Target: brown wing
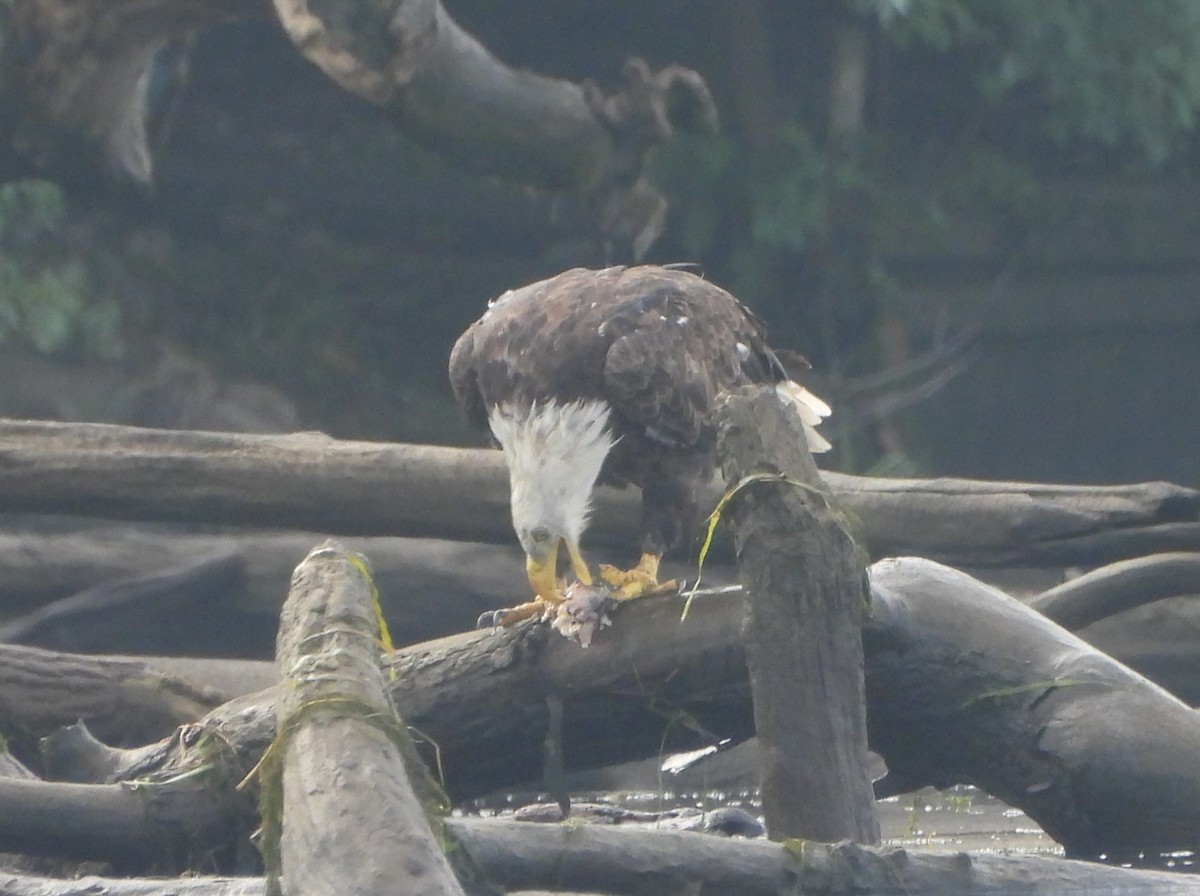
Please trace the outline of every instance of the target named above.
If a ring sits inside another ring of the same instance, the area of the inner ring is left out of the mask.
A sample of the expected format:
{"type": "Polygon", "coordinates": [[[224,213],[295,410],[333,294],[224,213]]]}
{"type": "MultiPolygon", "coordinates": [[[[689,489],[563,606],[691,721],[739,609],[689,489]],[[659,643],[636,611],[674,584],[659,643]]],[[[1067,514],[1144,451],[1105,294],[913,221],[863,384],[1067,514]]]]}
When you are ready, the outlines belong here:
{"type": "Polygon", "coordinates": [[[449,378],[455,398],[464,411],[469,422],[478,429],[485,429],[487,425],[487,412],[482,395],[478,387],[476,367],[474,361],[474,351],[475,327],[473,326],[461,335],[452,348],[449,360],[449,378]]]}
{"type": "Polygon", "coordinates": [[[692,447],[705,432],[712,401],[721,390],[748,382],[777,380],[781,369],[764,340],[762,324],[729,293],[691,273],[654,266],[597,270],[575,269],[503,295],[460,337],[450,356],[450,379],[456,396],[475,425],[486,429],[488,408],[500,402],[603,398],[612,405],[622,427],[640,429],[654,442],[681,448],[692,447]]]}
{"type": "Polygon", "coordinates": [[[624,269],[614,268],[602,270],[575,269],[507,293],[490,304],[488,311],[459,338],[451,352],[448,374],[456,397],[474,424],[486,429],[488,408],[502,402],[566,401],[601,397],[603,363],[609,342],[599,333],[611,308],[613,293],[611,285],[624,269]]]}
{"type": "Polygon", "coordinates": [[[765,342],[762,324],[728,292],[692,274],[653,267],[630,268],[619,282],[617,308],[605,327],[614,338],[606,354],[604,369],[604,395],[620,415],[644,429],[647,436],[656,442],[685,450],[711,438],[710,412],[715,399],[722,391],[752,382],[773,382],[781,378],[781,369],[765,342]]]}

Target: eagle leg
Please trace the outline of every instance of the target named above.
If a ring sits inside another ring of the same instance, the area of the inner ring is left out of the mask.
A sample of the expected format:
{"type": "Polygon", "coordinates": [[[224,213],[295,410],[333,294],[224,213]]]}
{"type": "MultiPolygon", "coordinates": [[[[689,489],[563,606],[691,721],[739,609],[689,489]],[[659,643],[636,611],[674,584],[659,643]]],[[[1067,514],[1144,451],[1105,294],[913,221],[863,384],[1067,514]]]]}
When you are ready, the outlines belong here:
{"type": "MultiPolygon", "coordinates": [[[[545,619],[554,617],[564,601],[563,583],[554,573],[557,554],[553,553],[547,562],[527,561],[527,570],[536,595],[532,601],[514,607],[485,612],[477,619],[476,629],[506,627],[533,617],[545,619]]],[[[588,586],[592,585],[592,577],[587,564],[575,543],[564,539],[573,572],[581,583],[588,586]]]]}
{"type": "Polygon", "coordinates": [[[605,564],[600,565],[600,575],[604,582],[615,590],[611,597],[616,600],[625,600],[654,595],[672,593],[678,590],[679,586],[677,581],[673,579],[666,582],[659,582],[657,577],[661,558],[660,554],[645,552],[637,566],[627,570],[623,570],[611,565],[605,564]]]}

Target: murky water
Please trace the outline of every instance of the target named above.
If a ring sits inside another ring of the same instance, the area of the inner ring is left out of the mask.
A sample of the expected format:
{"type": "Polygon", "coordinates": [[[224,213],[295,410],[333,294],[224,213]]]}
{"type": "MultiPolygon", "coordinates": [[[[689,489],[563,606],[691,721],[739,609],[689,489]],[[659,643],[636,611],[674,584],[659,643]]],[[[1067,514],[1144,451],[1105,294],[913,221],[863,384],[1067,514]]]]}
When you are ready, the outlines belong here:
{"type": "MultiPolygon", "coordinates": [[[[930,789],[882,800],[878,806],[884,844],[940,852],[958,851],[1062,855],[1062,849],[1023,812],[1013,808],[972,787],[958,787],[945,791],[930,789]]],[[[729,793],[717,791],[706,793],[630,793],[595,795],[596,801],[615,802],[627,808],[656,811],[685,806],[707,809],[733,805],[761,818],[761,804],[756,793],[729,793]]]]}
{"type": "MultiPolygon", "coordinates": [[[[931,852],[964,852],[1021,855],[1062,855],[1064,850],[1024,813],[969,785],[942,791],[929,788],[914,793],[883,799],[878,806],[884,845],[931,852]]],[[[646,812],[658,812],[686,807],[708,810],[720,807],[738,807],[761,820],[761,804],[755,792],[690,792],[642,791],[577,794],[574,801],[603,803],[646,812]]],[[[543,795],[517,795],[473,807],[483,815],[505,815],[528,803],[550,798],[543,795]]],[[[1187,850],[1148,858],[1146,865],[1167,869],[1200,871],[1197,856],[1187,850]]]]}
{"type": "MultiPolygon", "coordinates": [[[[1061,855],[1062,849],[1024,813],[974,788],[963,786],[944,791],[925,789],[916,793],[884,799],[878,805],[882,832],[885,844],[939,851],[977,851],[1061,855]]],[[[706,810],[722,807],[737,807],[761,819],[761,802],[755,792],[697,792],[639,791],[573,795],[574,803],[598,803],[651,813],[688,807],[706,810]]],[[[476,811],[484,815],[506,815],[523,806],[542,801],[553,802],[547,794],[515,794],[505,798],[475,804],[468,812],[476,811]]]]}
{"type": "Polygon", "coordinates": [[[879,804],[882,831],[886,844],[934,851],[960,851],[1002,853],[1062,855],[1062,849],[1024,813],[974,788],[965,786],[943,791],[928,789],[882,800],[879,804]]]}

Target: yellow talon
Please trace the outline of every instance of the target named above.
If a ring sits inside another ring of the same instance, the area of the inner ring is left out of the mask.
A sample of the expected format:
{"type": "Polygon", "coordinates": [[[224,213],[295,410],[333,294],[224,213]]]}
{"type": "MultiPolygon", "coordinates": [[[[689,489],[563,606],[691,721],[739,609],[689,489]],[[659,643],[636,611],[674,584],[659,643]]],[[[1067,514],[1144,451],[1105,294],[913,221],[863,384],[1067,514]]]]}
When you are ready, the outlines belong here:
{"type": "Polygon", "coordinates": [[[476,623],[476,629],[507,627],[530,618],[543,616],[552,604],[540,598],[514,607],[488,611],[480,615],[476,623]]]}
{"type": "Polygon", "coordinates": [[[637,566],[627,570],[623,570],[608,564],[601,565],[600,574],[605,583],[615,589],[612,598],[618,600],[625,600],[654,595],[670,593],[678,590],[678,583],[674,579],[660,583],[657,578],[661,556],[644,552],[637,566]]]}

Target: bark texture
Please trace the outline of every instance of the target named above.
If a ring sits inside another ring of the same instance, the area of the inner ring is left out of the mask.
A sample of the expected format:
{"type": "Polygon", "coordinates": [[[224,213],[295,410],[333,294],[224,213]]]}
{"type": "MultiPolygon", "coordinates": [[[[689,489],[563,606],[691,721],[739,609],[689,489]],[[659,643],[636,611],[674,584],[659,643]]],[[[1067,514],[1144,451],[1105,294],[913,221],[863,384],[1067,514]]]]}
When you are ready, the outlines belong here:
{"type": "Polygon", "coordinates": [[[264,854],[283,894],[368,894],[420,893],[436,896],[463,892],[425,813],[436,808],[422,805],[415,792],[403,759],[413,755],[408,735],[387,694],[379,661],[381,638],[372,599],[373,586],[365,562],[332,541],[316,547],[297,568],[282,616],[277,657],[281,675],[277,706],[278,758],[281,768],[282,819],[271,817],[276,782],[268,774],[264,854]]]}
{"type": "Polygon", "coordinates": [[[972,783],[1026,812],[1072,855],[1134,858],[1140,850],[1192,848],[1196,840],[1192,806],[1200,805],[1200,778],[1192,769],[1200,738],[1200,715],[1154,684],[1012,598],[956,570],[913,558],[878,562],[872,567],[873,615],[865,631],[871,746],[887,760],[890,774],[877,787],[885,795],[929,784],[972,783]]]}
{"type": "MultiPolygon", "coordinates": [[[[870,746],[886,760],[890,774],[877,787],[884,795],[930,784],[974,783],[1025,811],[1074,855],[1194,848],[1200,821],[1200,779],[1193,760],[1200,745],[1200,722],[1195,711],[1035,612],[965,574],[926,560],[907,558],[872,565],[872,614],[864,631],[870,746]]],[[[647,599],[625,605],[586,651],[538,626],[462,635],[397,651],[391,663],[397,679],[389,688],[406,721],[422,734],[427,762],[443,771],[446,790],[456,801],[534,782],[543,774],[549,694],[563,703],[562,748],[566,770],[594,767],[753,735],[753,722],[744,654],[737,633],[744,606],[738,594],[699,595],[681,624],[682,598],[647,599]]],[[[225,777],[236,781],[255,764],[274,736],[274,693],[236,698],[165,741],[125,753],[113,778],[174,777],[195,768],[199,742],[226,765],[225,777]]],[[[53,670],[41,663],[22,684],[35,691],[53,670]]],[[[42,714],[36,724],[71,724],[72,716],[53,720],[42,714]]],[[[31,727],[23,717],[9,717],[4,724],[31,727]]]]}
{"type": "MultiPolygon", "coordinates": [[[[0,504],[14,512],[62,513],[125,519],[278,526],[346,535],[413,535],[512,544],[507,475],[499,451],[336,440],[314,432],[275,436],[153,430],[97,424],[36,423],[0,420],[0,504]]],[[[1108,487],[979,482],[953,479],[895,480],[829,474],[823,476],[835,500],[845,508],[872,557],[912,553],[960,565],[1092,566],[1154,552],[1200,549],[1200,492],[1163,482],[1108,487]]],[[[639,518],[634,490],[599,489],[588,542],[633,551],[630,534],[639,518]]],[[[713,486],[701,502],[713,507],[723,490],[713,486]]],[[[731,556],[727,540],[716,556],[731,556]]]]}
{"type": "MultiPolygon", "coordinates": [[[[848,844],[828,845],[798,841],[788,845],[757,841],[729,840],[702,834],[590,826],[540,825],[498,820],[448,819],[447,828],[470,852],[488,875],[512,891],[597,892],[634,896],[676,896],[681,892],[703,896],[771,896],[799,892],[844,896],[973,896],[977,894],[1014,894],[1056,896],[1065,893],[1103,893],[1112,896],[1153,893],[1200,894],[1200,880],[1193,876],[1127,869],[1045,857],[914,853],[899,849],[869,849],[848,844]]],[[[0,889],[12,896],[80,896],[100,892],[114,896],[261,896],[266,890],[262,877],[156,879],[115,879],[90,876],[68,881],[0,872],[0,889]]]]}
{"type": "Polygon", "coordinates": [[[777,398],[773,389],[755,388],[727,395],[718,409],[718,449],[726,482],[747,483],[730,501],[729,510],[747,607],[742,632],[753,698],[755,727],[760,745],[760,780],[765,820],[772,839],[799,837],[830,842],[846,839],[861,843],[878,843],[880,834],[867,767],[867,747],[861,627],[867,601],[864,554],[859,551],[842,516],[827,502],[798,417],[777,398]],[[758,474],[771,478],[749,483],[758,474]]]}
{"type": "Polygon", "coordinates": [[[8,136],[0,141],[0,181],[34,174],[70,182],[81,173],[111,166],[146,184],[154,179],[154,162],[147,133],[158,55],[201,29],[234,19],[276,19],[302,55],[333,78],[342,88],[379,106],[409,135],[438,153],[481,172],[543,189],[573,192],[583,197],[604,240],[640,257],[658,237],[665,219],[666,200],[641,175],[648,153],[680,130],[713,130],[717,110],[703,77],[677,64],[654,70],[641,60],[629,59],[624,68],[625,83],[612,91],[507,67],[455,23],[437,0],[348,0],[338,3],[280,0],[222,0],[213,3],[190,0],[16,0],[0,34],[0,122],[8,136]]]}

